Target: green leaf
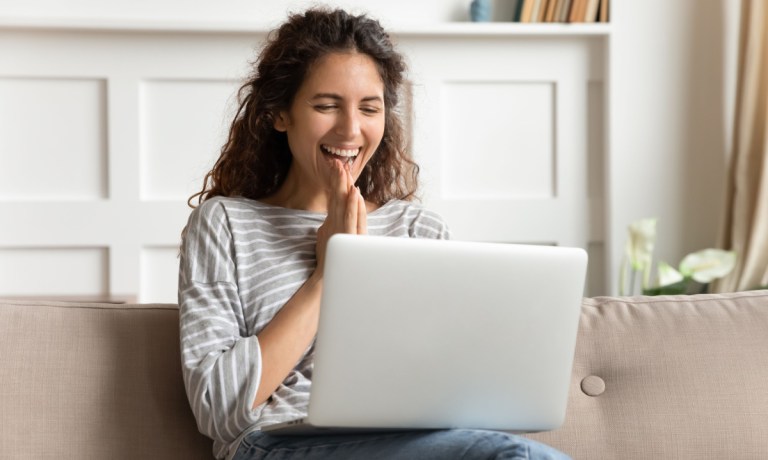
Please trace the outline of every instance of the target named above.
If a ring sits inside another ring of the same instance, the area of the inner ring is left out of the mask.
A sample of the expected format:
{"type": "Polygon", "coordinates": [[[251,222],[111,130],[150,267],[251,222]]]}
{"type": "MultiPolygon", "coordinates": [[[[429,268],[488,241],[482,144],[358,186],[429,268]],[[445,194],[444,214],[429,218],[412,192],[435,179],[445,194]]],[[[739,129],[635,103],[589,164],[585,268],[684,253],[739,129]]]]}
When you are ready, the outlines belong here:
{"type": "Polygon", "coordinates": [[[672,295],[687,294],[688,282],[686,279],[680,281],[675,283],[643,290],[643,295],[653,296],[660,295],[672,295]]]}

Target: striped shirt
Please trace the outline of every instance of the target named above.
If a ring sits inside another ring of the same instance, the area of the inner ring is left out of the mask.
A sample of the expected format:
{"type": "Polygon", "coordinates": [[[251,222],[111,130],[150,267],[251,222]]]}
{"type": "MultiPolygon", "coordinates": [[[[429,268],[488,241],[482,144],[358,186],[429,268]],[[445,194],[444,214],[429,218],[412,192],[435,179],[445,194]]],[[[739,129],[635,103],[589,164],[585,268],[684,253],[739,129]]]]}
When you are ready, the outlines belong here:
{"type": "MultiPolygon", "coordinates": [[[[311,275],[316,265],[315,250],[317,229],[325,220],[326,214],[278,207],[248,199],[217,197],[204,202],[191,213],[183,236],[180,255],[179,290],[181,355],[185,388],[200,431],[214,440],[214,456],[222,458],[235,449],[241,436],[264,425],[288,420],[306,415],[313,367],[313,347],[309,349],[267,402],[253,410],[252,406],[261,377],[261,355],[257,335],[311,275]]],[[[397,237],[448,238],[447,227],[439,216],[414,203],[402,201],[392,201],[367,215],[368,234],[397,237]]]]}

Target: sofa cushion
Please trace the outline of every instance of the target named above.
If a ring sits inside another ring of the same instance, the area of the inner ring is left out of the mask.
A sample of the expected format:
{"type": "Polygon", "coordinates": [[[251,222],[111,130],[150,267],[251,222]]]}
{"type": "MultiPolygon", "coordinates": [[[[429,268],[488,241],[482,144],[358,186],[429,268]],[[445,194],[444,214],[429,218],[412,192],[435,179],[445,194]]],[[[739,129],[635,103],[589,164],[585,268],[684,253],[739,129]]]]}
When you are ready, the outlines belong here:
{"type": "Polygon", "coordinates": [[[529,436],[560,448],[577,459],[636,459],[659,458],[691,459],[714,458],[768,459],[768,290],[713,295],[584,299],[565,425],[559,430],[529,436]]]}
{"type": "Polygon", "coordinates": [[[178,325],[178,308],[174,305],[128,305],[46,302],[0,301],[0,343],[2,347],[3,363],[0,367],[0,458],[52,458],[109,459],[165,458],[193,459],[212,458],[211,442],[198,432],[184,392],[180,364],[178,325]]]}

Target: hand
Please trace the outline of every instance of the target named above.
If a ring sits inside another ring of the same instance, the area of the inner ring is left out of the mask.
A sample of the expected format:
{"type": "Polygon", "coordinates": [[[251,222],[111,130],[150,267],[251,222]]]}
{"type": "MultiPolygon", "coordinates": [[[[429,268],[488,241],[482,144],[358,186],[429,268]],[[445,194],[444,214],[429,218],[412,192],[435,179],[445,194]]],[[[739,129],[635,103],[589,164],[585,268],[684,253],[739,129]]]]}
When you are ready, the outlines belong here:
{"type": "Polygon", "coordinates": [[[365,202],[358,188],[354,186],[354,179],[348,169],[344,167],[340,161],[334,161],[334,173],[328,193],[328,213],[325,221],[318,230],[316,250],[317,264],[315,275],[322,278],[325,254],[328,239],[336,233],[367,234],[367,215],[365,202]]]}

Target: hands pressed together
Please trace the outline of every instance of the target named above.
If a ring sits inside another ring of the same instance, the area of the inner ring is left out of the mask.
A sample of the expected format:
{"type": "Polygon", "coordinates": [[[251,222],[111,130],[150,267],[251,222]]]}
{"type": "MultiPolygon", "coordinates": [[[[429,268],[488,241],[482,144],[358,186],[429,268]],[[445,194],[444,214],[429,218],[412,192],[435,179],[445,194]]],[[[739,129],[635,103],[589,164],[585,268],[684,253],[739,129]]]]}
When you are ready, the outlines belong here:
{"type": "Polygon", "coordinates": [[[316,275],[322,276],[327,243],[330,237],[336,233],[367,234],[367,214],[365,201],[358,188],[354,186],[355,181],[348,168],[343,165],[341,161],[336,160],[333,166],[334,174],[331,181],[331,186],[328,192],[328,213],[325,221],[318,230],[316,250],[317,262],[316,275]]]}

